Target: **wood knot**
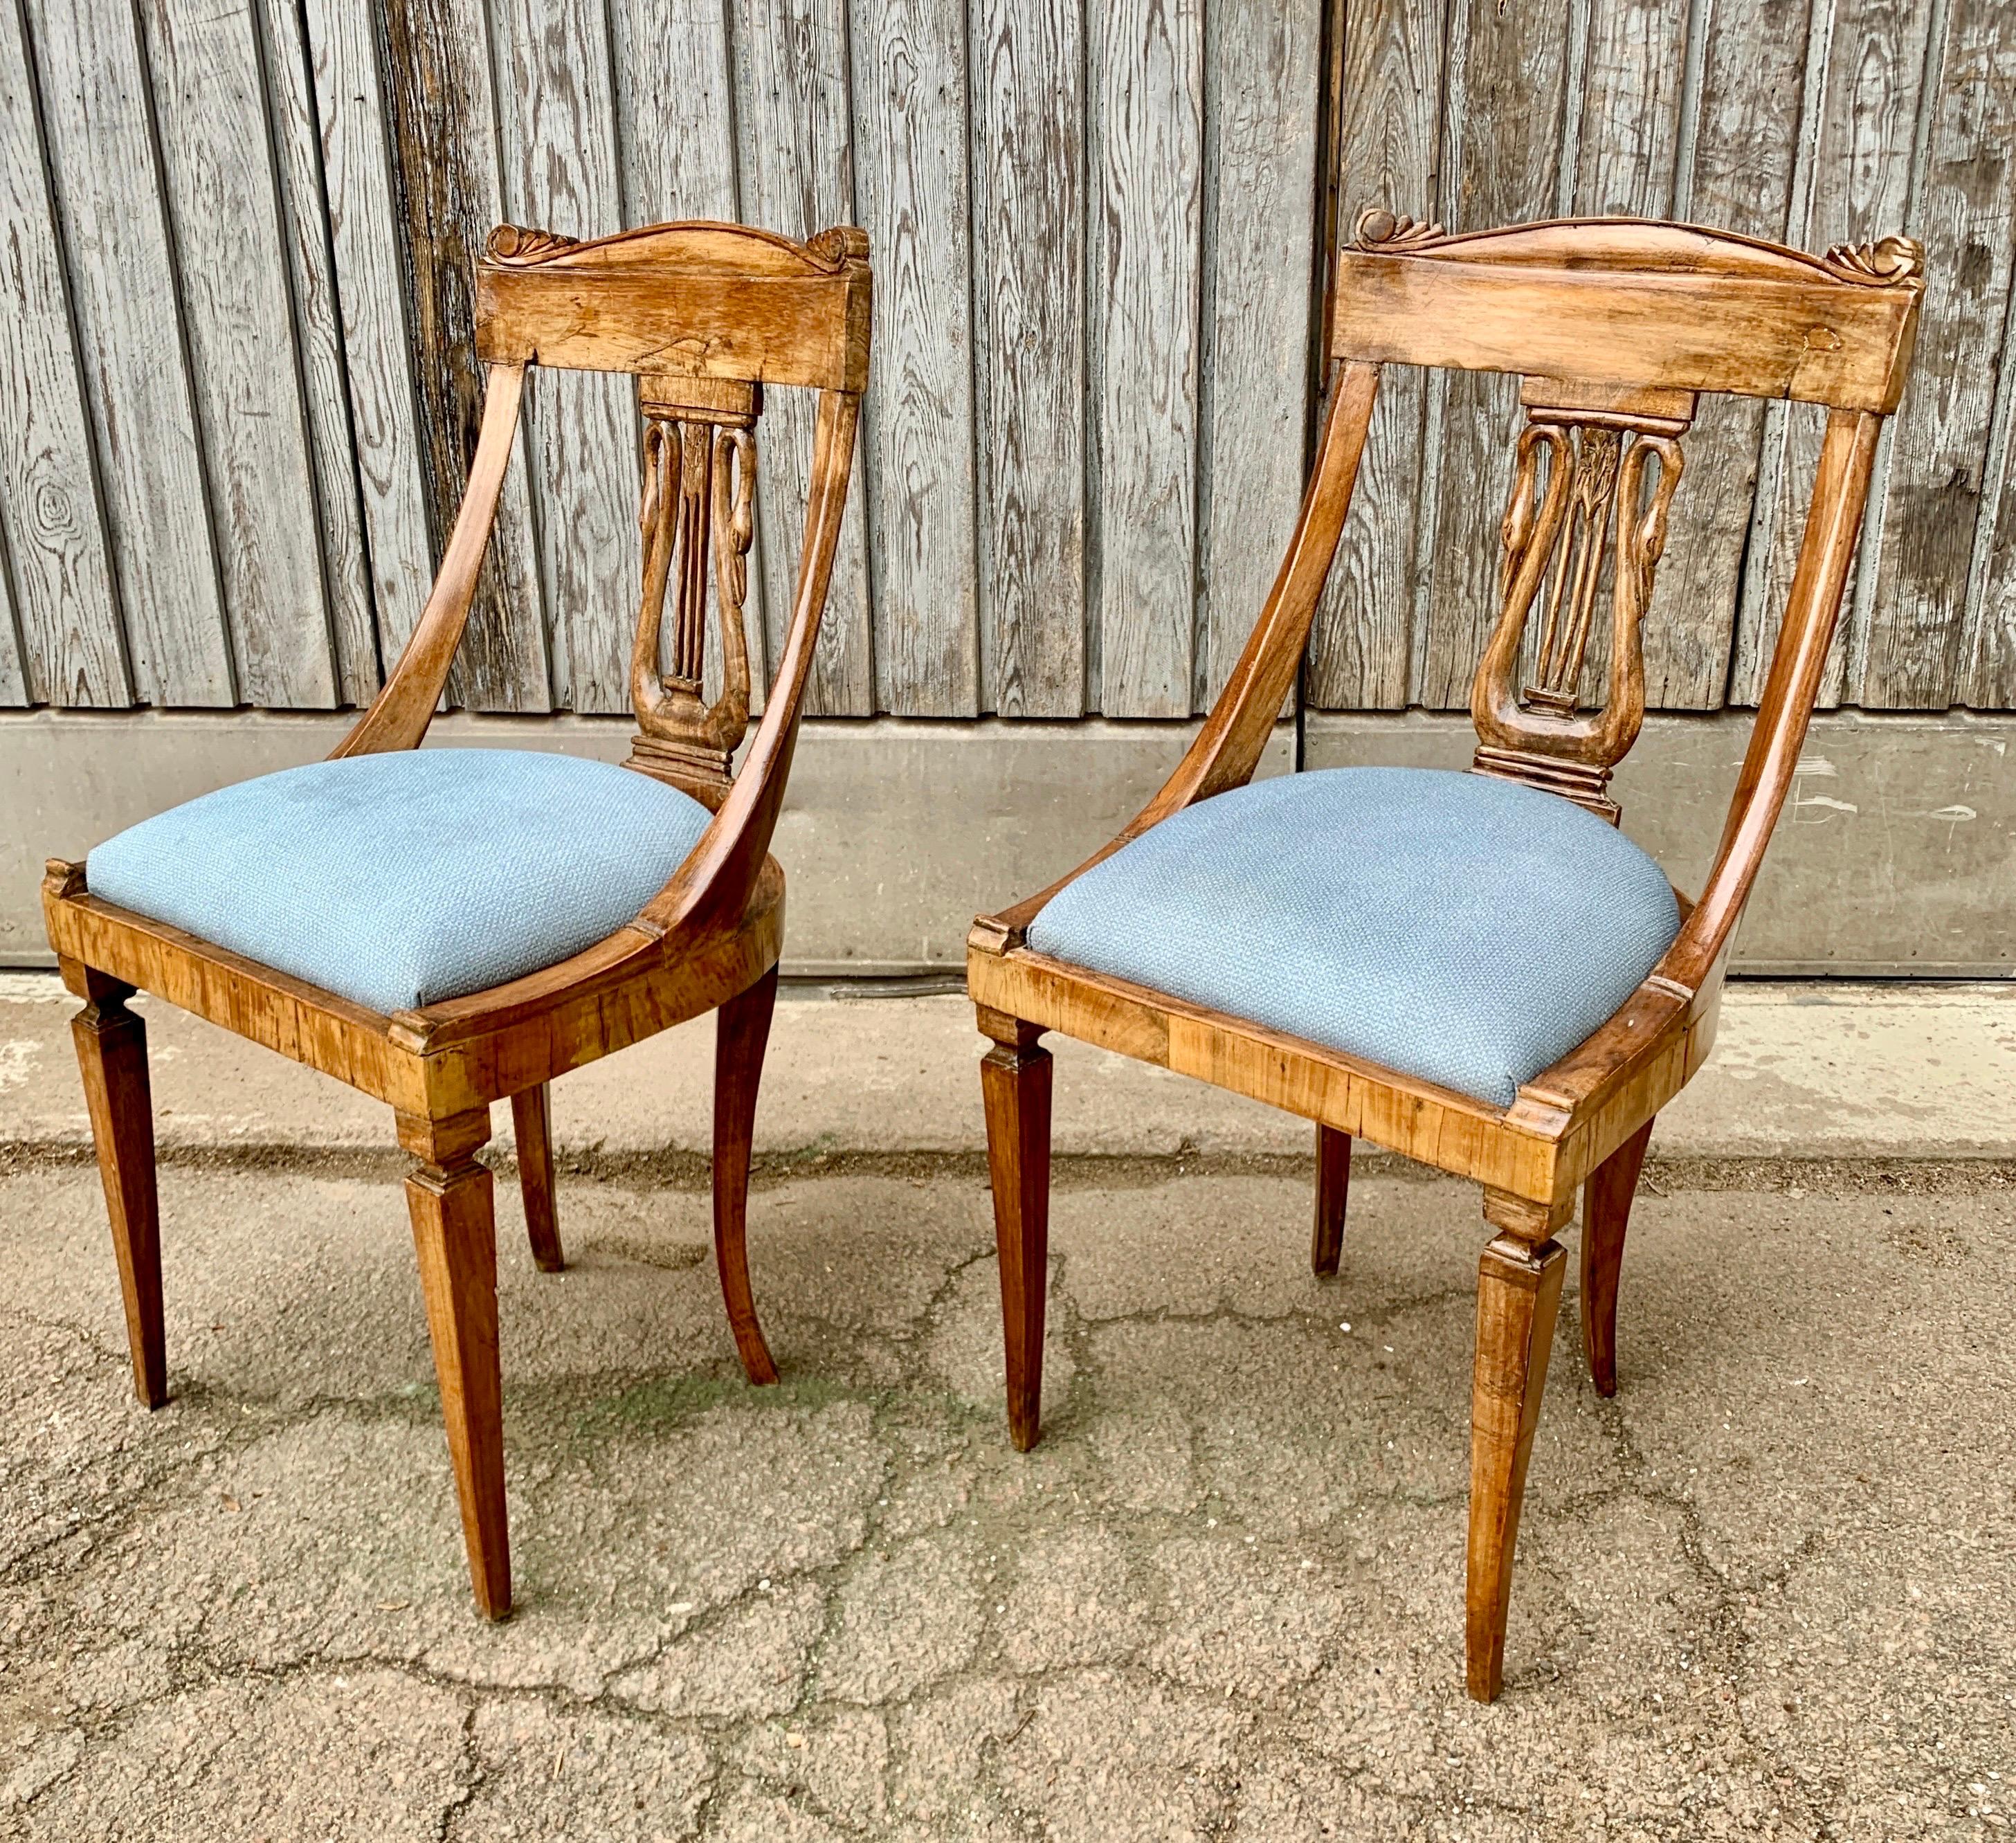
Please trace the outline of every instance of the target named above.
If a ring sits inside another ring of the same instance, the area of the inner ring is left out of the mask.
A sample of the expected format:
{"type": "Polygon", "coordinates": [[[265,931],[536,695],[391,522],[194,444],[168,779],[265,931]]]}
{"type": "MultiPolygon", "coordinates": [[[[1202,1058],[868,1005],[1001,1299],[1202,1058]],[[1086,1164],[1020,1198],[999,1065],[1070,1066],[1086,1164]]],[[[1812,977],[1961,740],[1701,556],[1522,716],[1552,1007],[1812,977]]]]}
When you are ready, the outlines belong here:
{"type": "Polygon", "coordinates": [[[491,261],[513,265],[535,265],[579,243],[578,239],[543,229],[502,224],[491,229],[485,242],[485,257],[491,261]]]}

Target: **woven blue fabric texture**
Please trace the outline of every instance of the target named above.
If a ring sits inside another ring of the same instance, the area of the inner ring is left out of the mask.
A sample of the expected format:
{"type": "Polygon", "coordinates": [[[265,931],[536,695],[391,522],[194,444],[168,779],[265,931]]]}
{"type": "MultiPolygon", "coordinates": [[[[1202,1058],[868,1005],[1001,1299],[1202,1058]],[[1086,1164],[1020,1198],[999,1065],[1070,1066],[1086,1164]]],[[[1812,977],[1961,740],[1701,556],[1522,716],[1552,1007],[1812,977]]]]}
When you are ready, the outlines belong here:
{"type": "Polygon", "coordinates": [[[1369,768],[1298,773],[1222,794],[1165,820],[1069,885],[1039,913],[1026,938],[1035,950],[1288,1033],[1503,1107],[1519,1085],[1581,1042],[1618,1009],[1671,945],[1679,924],[1675,895],[1656,862],[1615,829],[1568,801],[1519,785],[1460,772],[1369,768]]]}
{"type": "Polygon", "coordinates": [[[610,764],[529,751],[444,748],[365,755],[283,771],[221,790],[142,822],[89,852],[86,878],[90,892],[383,1013],[461,996],[549,966],[596,942],[629,920],[665,883],[711,822],[707,809],[679,790],[610,764]]]}

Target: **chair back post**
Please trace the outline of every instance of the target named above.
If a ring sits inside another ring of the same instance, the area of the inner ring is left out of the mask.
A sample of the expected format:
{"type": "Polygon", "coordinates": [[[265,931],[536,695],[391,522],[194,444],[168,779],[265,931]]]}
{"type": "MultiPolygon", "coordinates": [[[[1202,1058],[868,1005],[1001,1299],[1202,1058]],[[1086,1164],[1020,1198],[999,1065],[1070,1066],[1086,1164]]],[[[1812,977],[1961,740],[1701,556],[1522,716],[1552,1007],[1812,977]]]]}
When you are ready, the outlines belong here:
{"type": "Polygon", "coordinates": [[[1620,814],[1607,783],[1641,729],[1645,700],[1641,634],[1699,394],[1708,391],[1801,401],[1879,418],[1895,409],[1908,365],[1922,285],[1917,247],[1896,238],[1815,256],[1718,231],[1633,219],[1562,221],[1453,236],[1437,226],[1372,210],[1340,258],[1333,347],[1337,356],[1518,375],[1525,416],[1503,524],[1499,614],[1474,680],[1474,770],[1568,797],[1615,824],[1620,814]],[[1582,682],[1604,621],[1597,605],[1606,577],[1611,585],[1607,682],[1598,702],[1582,682]]]}

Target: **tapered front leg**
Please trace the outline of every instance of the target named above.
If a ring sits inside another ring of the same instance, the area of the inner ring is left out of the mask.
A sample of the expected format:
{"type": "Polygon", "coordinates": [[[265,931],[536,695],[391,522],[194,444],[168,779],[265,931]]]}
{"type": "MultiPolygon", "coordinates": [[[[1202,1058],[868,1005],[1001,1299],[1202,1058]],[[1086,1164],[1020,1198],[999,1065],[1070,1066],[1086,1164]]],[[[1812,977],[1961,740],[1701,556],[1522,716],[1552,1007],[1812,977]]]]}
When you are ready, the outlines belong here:
{"type": "Polygon", "coordinates": [[[1467,1601],[1467,1687],[1479,1701],[1495,1701],[1501,1686],[1512,1570],[1532,1443],[1539,1412],[1564,1270],[1565,1251],[1550,1236],[1570,1212],[1567,1205],[1547,1210],[1497,1193],[1487,1193],[1486,1217],[1499,1233],[1485,1248],[1481,1262],[1473,1395],[1472,1456],[1467,1601]]]}
{"type": "Polygon", "coordinates": [[[144,1022],[124,1004],[135,988],[87,969],[81,974],[90,1002],[73,1020],[72,1029],[92,1125],[119,1274],[137,1398],[151,1409],[167,1401],[156,1159],[144,1022]]]}
{"type": "Polygon", "coordinates": [[[1039,1438],[1041,1388],[1046,1311],[1053,1060],[1039,1045],[1039,1028],[982,1008],[979,1028],[995,1042],[983,1059],[981,1071],[1003,1305],[1008,1416],[1012,1442],[1018,1450],[1029,1451],[1039,1438]]]}
{"type": "Polygon", "coordinates": [[[551,1273],[563,1271],[565,1263],[557,1227],[557,1211],[550,1122],[549,1087],[544,1083],[512,1096],[513,1124],[522,1200],[529,1240],[537,1267],[551,1273]]]}
{"type": "Polygon", "coordinates": [[[714,1129],[713,1200],[717,1265],[730,1324],[745,1373],[752,1384],[772,1384],[779,1379],[753,1301],[747,1261],[747,1204],[755,1112],[764,1056],[775,1004],[778,974],[775,966],[759,981],[721,1007],[718,1013],[714,1129]]]}
{"type": "Polygon", "coordinates": [[[511,1580],[502,1453],[492,1174],[473,1157],[490,1135],[487,1107],[439,1121],[400,1114],[400,1143],[422,1161],[405,1183],[440,1388],[444,1422],[456,1480],[474,1598],[486,1616],[501,1619],[511,1608],[511,1580]]]}
{"type": "Polygon", "coordinates": [[[1352,1136],[1323,1125],[1317,1125],[1317,1168],[1311,1258],[1312,1271],[1318,1276],[1335,1276],[1338,1271],[1347,1208],[1352,1143],[1352,1136]]]}
{"type": "Polygon", "coordinates": [[[1630,1212],[1654,1122],[1649,1121],[1591,1174],[1586,1184],[1581,1239],[1581,1311],[1586,1353],[1592,1379],[1599,1394],[1610,1397],[1616,1393],[1615,1323],[1621,1263],[1630,1212]]]}

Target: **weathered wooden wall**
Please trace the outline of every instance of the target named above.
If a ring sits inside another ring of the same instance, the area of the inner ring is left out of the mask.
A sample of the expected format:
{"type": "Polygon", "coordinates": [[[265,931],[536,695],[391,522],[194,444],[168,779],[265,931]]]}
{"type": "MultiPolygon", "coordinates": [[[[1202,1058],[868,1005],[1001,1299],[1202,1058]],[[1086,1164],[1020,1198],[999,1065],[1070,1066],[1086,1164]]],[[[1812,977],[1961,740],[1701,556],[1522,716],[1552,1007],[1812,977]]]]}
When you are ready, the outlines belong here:
{"type": "MultiPolygon", "coordinates": [[[[1813,248],[1904,230],[1925,241],[1930,283],[1917,370],[1881,457],[1881,480],[1823,700],[1875,709],[2007,708],[2016,704],[2016,469],[2011,469],[2011,268],[2016,185],[2016,5],[1988,0],[1345,0],[1337,195],[1347,214],[1372,203],[1459,227],[1575,213],[1687,218],[1813,248]]],[[[1340,567],[1333,574],[1307,676],[1309,704],[1329,708],[1461,707],[1494,605],[1497,527],[1509,479],[1515,400],[1505,380],[1413,378],[1386,386],[1340,567]]],[[[1708,401],[1693,435],[1647,634],[1648,691],[1654,704],[1684,711],[1755,701],[1791,574],[1821,425],[1816,410],[1708,401]]]]}
{"type": "MultiPolygon", "coordinates": [[[[1322,67],[1319,0],[0,0],[0,211],[5,211],[0,473],[9,603],[0,632],[0,703],[326,707],[368,698],[416,618],[472,446],[479,383],[468,356],[470,254],[499,219],[587,235],[673,216],[733,216],[798,235],[851,221],[869,231],[878,273],[877,376],[812,697],[827,714],[1186,716],[1221,682],[1291,521],[1303,460],[1322,67]]],[[[484,711],[621,711],[637,564],[635,435],[627,381],[540,376],[452,697],[484,711]]],[[[752,651],[758,668],[781,637],[810,439],[809,405],[776,391],[764,421],[752,651]]]]}
{"type": "MultiPolygon", "coordinates": [[[[1172,717],[1202,708],[1222,681],[1273,571],[1303,467],[1326,44],[1345,74],[1332,178],[1346,214],[1375,203],[1459,225],[1573,211],[1689,215],[1809,245],[1908,228],[1928,243],[1932,286],[1920,372],[1895,432],[1828,700],[1885,709],[2016,707],[2016,485],[2007,367],[2016,109],[2016,7],[1988,0],[1335,0],[1327,38],[1319,0],[0,0],[0,704],[326,708],[368,698],[416,619],[472,444],[477,381],[466,356],[471,251],[499,218],[585,235],[668,216],[736,216],[796,234],[849,220],[869,229],[879,271],[877,368],[845,544],[819,657],[815,707],[839,715],[1172,717]]],[[[1490,607],[1513,416],[1501,381],[1391,379],[1312,652],[1307,701],[1327,709],[1460,707],[1490,607]]],[[[620,711],[636,564],[634,417],[621,380],[541,376],[453,697],[486,711],[620,711]]],[[[1751,698],[1767,655],[1817,424],[1802,412],[1718,402],[1696,433],[1648,639],[1654,702],[1696,710],[1751,698]]],[[[777,392],[765,420],[751,650],[758,669],[779,635],[810,427],[805,406],[777,392]]]]}

